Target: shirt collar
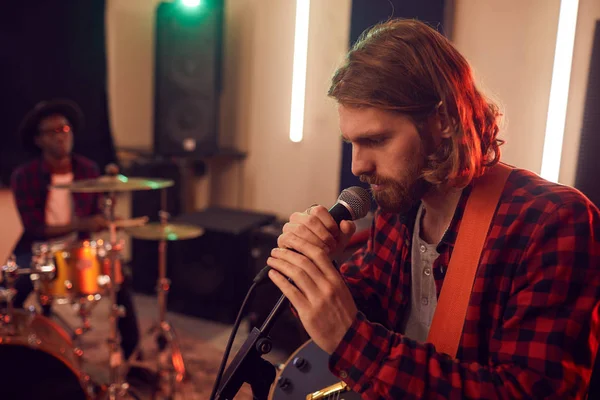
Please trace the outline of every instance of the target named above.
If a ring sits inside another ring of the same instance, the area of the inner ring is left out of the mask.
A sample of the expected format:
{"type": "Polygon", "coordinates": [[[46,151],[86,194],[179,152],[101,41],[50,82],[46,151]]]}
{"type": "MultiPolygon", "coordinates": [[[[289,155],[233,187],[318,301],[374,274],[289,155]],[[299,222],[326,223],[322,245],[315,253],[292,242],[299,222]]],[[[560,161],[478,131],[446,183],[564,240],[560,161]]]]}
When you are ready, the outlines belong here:
{"type": "MultiPolygon", "coordinates": [[[[41,173],[45,176],[50,176],[51,174],[51,167],[47,160],[42,156],[40,159],[40,169],[41,173]]],[[[75,175],[78,168],[78,157],[72,153],[71,158],[72,173],[75,175]]]]}
{"type": "MultiPolygon", "coordinates": [[[[442,253],[447,246],[453,247],[456,241],[458,231],[465,209],[468,198],[472,190],[473,184],[472,182],[463,189],[452,219],[451,222],[436,249],[438,253],[442,253]]],[[[421,202],[417,202],[408,212],[399,215],[399,221],[407,227],[407,234],[414,231],[414,227],[418,210],[421,202]]]]}

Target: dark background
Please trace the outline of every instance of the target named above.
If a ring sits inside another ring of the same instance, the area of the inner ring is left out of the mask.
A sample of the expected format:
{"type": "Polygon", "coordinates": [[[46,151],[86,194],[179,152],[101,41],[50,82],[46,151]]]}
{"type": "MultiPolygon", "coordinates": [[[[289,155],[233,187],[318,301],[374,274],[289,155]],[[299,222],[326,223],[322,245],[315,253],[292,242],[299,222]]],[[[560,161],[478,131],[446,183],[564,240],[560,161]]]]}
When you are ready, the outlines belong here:
{"type": "Polygon", "coordinates": [[[105,0],[63,0],[57,1],[35,0],[2,2],[0,14],[0,84],[1,92],[0,123],[3,142],[0,148],[0,179],[2,184],[8,184],[11,172],[18,165],[28,160],[32,156],[21,148],[17,130],[24,115],[38,102],[58,97],[66,97],[79,104],[86,118],[86,123],[83,132],[75,132],[74,147],[75,151],[97,162],[102,167],[115,160],[115,152],[109,125],[107,105],[106,80],[105,31],[104,21],[105,0]]]}

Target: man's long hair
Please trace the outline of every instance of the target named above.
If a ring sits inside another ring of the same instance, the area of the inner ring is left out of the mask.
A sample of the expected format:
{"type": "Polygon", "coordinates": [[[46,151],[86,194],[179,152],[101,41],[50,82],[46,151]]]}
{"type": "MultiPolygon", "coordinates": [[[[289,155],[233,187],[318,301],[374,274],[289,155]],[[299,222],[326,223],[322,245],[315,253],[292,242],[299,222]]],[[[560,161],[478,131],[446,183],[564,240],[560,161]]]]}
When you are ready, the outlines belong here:
{"type": "Polygon", "coordinates": [[[482,95],[476,87],[471,69],[467,61],[444,36],[424,23],[414,20],[398,19],[379,24],[364,32],[348,54],[345,62],[335,73],[328,94],[344,106],[355,107],[370,107],[402,113],[411,117],[422,135],[424,125],[435,112],[445,117],[452,134],[450,138],[444,139],[439,147],[428,158],[427,166],[423,172],[423,178],[431,184],[453,187],[462,187],[483,173],[486,168],[498,162],[500,157],[500,146],[505,142],[498,138],[500,112],[497,106],[482,95]]]}

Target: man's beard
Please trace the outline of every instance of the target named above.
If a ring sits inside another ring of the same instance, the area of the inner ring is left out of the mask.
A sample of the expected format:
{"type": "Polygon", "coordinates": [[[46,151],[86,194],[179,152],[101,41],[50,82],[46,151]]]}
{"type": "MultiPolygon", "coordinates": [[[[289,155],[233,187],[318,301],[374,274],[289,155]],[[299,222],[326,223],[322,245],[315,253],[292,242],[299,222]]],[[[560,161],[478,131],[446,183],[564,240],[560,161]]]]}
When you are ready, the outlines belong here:
{"type": "Polygon", "coordinates": [[[378,190],[371,190],[372,196],[382,210],[387,212],[404,214],[412,209],[421,199],[429,189],[431,185],[422,178],[422,173],[425,163],[424,159],[419,163],[411,163],[404,175],[401,182],[394,180],[375,176],[361,175],[359,180],[370,184],[383,185],[383,188],[378,190]]]}

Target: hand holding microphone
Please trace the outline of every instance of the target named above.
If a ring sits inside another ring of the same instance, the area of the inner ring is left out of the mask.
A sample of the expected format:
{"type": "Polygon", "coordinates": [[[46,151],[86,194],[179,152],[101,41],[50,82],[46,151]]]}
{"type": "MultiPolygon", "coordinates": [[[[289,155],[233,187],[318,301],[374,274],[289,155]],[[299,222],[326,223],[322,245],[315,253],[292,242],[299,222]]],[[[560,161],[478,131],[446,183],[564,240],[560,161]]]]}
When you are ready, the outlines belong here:
{"type": "Polygon", "coordinates": [[[278,248],[294,248],[293,244],[298,236],[321,248],[329,254],[330,258],[334,259],[347,245],[356,228],[352,221],[362,218],[366,215],[369,209],[370,201],[369,193],[361,187],[352,187],[342,191],[335,205],[328,210],[324,206],[318,205],[309,207],[305,212],[292,214],[289,221],[283,228],[283,233],[278,240],[278,248]]]}
{"type": "Polygon", "coordinates": [[[353,187],[342,192],[336,204],[328,211],[320,206],[316,206],[307,213],[294,213],[284,227],[284,231],[277,240],[279,248],[273,249],[266,263],[271,269],[267,270],[269,277],[294,306],[305,329],[317,345],[331,355],[356,317],[357,309],[353,299],[344,281],[330,259],[330,253],[340,251],[347,243],[355,229],[354,224],[348,221],[364,217],[368,211],[371,197],[364,189],[353,187]]]}
{"type": "MultiPolygon", "coordinates": [[[[296,212],[290,216],[290,221],[283,226],[283,233],[279,237],[277,243],[279,248],[288,248],[293,251],[299,251],[294,246],[293,242],[301,238],[323,249],[333,259],[344,249],[355,230],[355,226],[351,221],[365,217],[369,210],[371,198],[368,192],[362,187],[355,186],[343,190],[334,205],[328,210],[324,207],[319,205],[310,206],[305,212],[296,212]]],[[[267,266],[261,270],[254,279],[254,282],[260,282],[266,278],[268,272],[271,268],[267,266]]]]}

